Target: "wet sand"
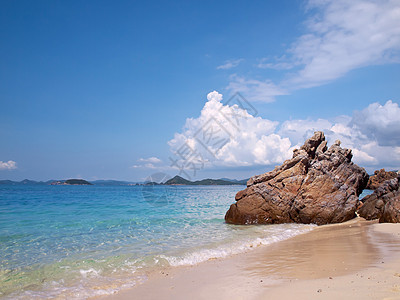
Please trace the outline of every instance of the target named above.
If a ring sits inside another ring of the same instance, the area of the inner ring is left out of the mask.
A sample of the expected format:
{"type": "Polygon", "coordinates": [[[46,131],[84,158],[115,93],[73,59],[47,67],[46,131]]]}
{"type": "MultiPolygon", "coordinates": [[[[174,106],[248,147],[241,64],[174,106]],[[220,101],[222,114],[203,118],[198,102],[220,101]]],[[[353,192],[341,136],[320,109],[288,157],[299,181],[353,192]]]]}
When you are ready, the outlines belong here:
{"type": "Polygon", "coordinates": [[[294,299],[400,299],[400,224],[378,224],[358,218],[342,224],[321,226],[312,231],[278,243],[258,247],[251,251],[223,259],[210,260],[192,267],[174,267],[148,274],[148,280],[132,289],[113,295],[100,298],[112,300],[139,299],[294,299]]]}

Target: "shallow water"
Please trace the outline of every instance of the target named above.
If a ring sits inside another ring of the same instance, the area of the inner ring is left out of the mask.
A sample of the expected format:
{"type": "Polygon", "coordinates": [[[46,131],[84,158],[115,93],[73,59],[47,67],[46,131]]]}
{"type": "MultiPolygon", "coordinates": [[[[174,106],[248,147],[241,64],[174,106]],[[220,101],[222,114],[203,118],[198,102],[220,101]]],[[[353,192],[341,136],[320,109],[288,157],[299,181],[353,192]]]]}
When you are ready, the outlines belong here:
{"type": "Polygon", "coordinates": [[[67,297],[71,299],[106,294],[134,285],[146,279],[146,270],[169,266],[190,265],[211,259],[247,251],[257,245],[274,243],[310,230],[313,225],[288,224],[264,226],[237,226],[224,223],[224,215],[235,195],[244,186],[53,186],[0,186],[0,297],[16,299],[67,297]]]}

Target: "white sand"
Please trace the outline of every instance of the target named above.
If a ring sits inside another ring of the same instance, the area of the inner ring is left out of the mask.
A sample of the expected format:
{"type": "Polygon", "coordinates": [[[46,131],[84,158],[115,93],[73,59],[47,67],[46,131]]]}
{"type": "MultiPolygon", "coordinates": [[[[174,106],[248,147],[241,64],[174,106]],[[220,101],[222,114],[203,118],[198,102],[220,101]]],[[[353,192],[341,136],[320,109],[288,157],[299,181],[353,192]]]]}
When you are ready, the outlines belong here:
{"type": "Polygon", "coordinates": [[[146,282],[133,288],[114,295],[100,298],[117,300],[128,299],[289,299],[400,299],[400,224],[378,224],[358,218],[342,224],[322,226],[310,232],[276,244],[258,247],[252,251],[223,259],[211,260],[192,267],[173,267],[151,274],[146,282]]]}

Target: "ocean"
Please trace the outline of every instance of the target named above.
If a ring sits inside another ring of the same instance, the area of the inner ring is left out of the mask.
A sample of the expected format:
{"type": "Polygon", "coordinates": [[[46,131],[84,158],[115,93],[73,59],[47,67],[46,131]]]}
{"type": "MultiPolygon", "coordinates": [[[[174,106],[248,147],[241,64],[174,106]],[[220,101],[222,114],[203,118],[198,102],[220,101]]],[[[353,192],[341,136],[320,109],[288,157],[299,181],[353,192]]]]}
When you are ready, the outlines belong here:
{"type": "Polygon", "coordinates": [[[17,186],[1,185],[0,190],[0,297],[6,299],[39,299],[54,298],[83,299],[91,296],[111,294],[119,290],[131,287],[146,280],[148,272],[168,267],[192,265],[214,258],[220,258],[248,251],[259,245],[266,245],[286,239],[313,229],[314,225],[295,224],[238,226],[223,223],[225,213],[234,200],[234,195],[245,186],[53,186],[47,185],[17,186]]]}

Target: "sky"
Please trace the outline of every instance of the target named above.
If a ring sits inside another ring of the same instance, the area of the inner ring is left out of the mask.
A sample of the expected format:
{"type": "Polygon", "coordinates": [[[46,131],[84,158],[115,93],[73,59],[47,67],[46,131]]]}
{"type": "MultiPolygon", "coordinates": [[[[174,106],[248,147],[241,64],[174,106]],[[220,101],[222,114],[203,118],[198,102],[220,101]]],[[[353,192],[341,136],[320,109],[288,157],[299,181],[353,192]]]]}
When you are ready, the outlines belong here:
{"type": "Polygon", "coordinates": [[[329,144],[339,139],[344,147],[353,149],[353,161],[371,172],[379,168],[400,169],[400,0],[368,1],[364,0],[252,1],[6,1],[1,1],[0,18],[0,179],[21,180],[25,179],[42,180],[76,178],[142,181],[157,173],[173,176],[178,174],[191,180],[220,177],[241,179],[269,171],[291,157],[293,149],[300,146],[317,130],[323,130],[329,144]]]}

